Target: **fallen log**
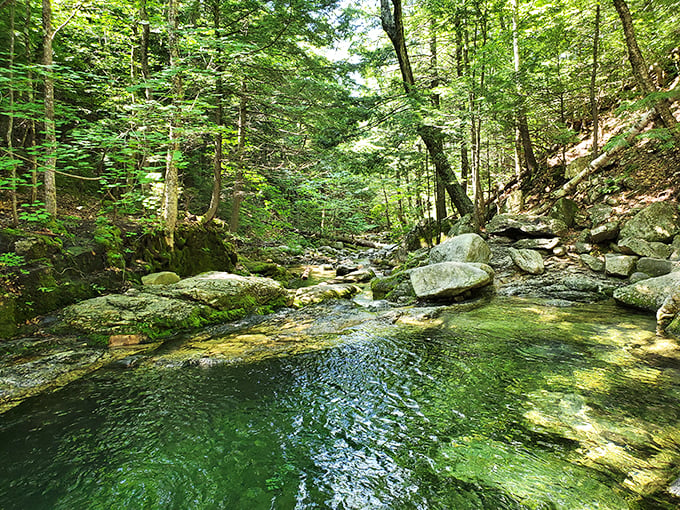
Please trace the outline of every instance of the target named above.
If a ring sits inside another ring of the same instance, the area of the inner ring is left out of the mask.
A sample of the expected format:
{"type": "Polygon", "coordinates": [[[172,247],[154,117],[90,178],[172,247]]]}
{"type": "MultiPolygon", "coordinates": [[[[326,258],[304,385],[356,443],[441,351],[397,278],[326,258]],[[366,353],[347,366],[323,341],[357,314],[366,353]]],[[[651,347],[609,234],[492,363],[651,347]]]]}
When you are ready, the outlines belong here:
{"type": "Polygon", "coordinates": [[[566,183],[559,189],[552,193],[547,201],[533,211],[532,214],[543,214],[549,210],[554,202],[559,199],[574,191],[578,184],[598,170],[609,164],[614,157],[625,148],[632,145],[639,134],[654,120],[657,115],[656,110],[652,109],[644,114],[642,118],[620,139],[608,150],[595,159],[582,171],[566,183]]]}
{"type": "Polygon", "coordinates": [[[302,236],[320,239],[327,239],[357,246],[367,247],[368,248],[381,249],[390,246],[387,244],[380,243],[369,241],[364,239],[344,236],[331,236],[333,237],[312,232],[295,229],[294,232],[302,236]]]}

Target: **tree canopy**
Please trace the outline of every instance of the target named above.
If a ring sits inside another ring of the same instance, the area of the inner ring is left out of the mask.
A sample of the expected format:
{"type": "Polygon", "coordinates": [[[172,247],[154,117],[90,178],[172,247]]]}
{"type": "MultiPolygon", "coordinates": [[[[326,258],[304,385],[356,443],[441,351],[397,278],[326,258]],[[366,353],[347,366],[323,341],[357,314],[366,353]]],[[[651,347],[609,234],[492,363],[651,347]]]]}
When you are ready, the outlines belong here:
{"type": "Polygon", "coordinates": [[[679,133],[669,108],[675,96],[680,63],[679,2],[670,0],[615,0],[597,5],[579,0],[538,1],[458,0],[415,2],[385,0],[348,5],[335,0],[231,1],[154,0],[81,2],[3,0],[0,4],[0,194],[12,221],[47,225],[72,210],[74,203],[100,214],[127,216],[170,231],[184,218],[225,221],[237,236],[276,238],[298,233],[351,234],[373,231],[399,235],[421,219],[474,212],[478,222],[511,184],[526,195],[555,173],[554,167],[566,164],[564,149],[578,139],[593,138],[592,158],[608,148],[597,135],[603,112],[631,120],[653,107],[662,119],[647,136],[655,138],[661,151],[677,146],[679,133]]]}

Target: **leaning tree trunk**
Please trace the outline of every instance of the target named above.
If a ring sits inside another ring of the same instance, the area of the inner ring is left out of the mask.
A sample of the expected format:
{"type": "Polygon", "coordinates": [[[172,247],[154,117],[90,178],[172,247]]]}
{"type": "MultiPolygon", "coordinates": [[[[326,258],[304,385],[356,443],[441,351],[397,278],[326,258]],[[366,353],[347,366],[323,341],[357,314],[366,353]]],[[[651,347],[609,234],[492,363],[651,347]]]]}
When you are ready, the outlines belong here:
{"type": "MultiPolygon", "coordinates": [[[[642,92],[646,94],[651,94],[657,90],[650,77],[647,66],[637,42],[631,15],[625,0],[613,0],[614,5],[618,13],[621,20],[627,47],[630,64],[638,85],[642,92]]],[[[669,101],[666,99],[661,99],[655,103],[654,107],[663,123],[670,131],[677,143],[680,143],[680,131],[676,128],[677,122],[671,110],[669,101]]]]}
{"type": "Polygon", "coordinates": [[[56,134],[54,106],[54,87],[52,45],[54,31],[52,23],[52,9],[50,0],[42,0],[43,47],[44,87],[45,127],[45,153],[44,176],[45,210],[53,219],[57,215],[57,198],[55,173],[56,167],[56,134]]]}
{"type": "MultiPolygon", "coordinates": [[[[435,126],[422,124],[416,129],[427,148],[438,175],[441,179],[455,207],[461,216],[473,212],[474,208],[472,202],[467,196],[458,182],[444,150],[444,140],[445,136],[442,130],[435,126]]],[[[405,42],[401,0],[381,0],[381,20],[383,29],[391,40],[396,53],[399,64],[405,91],[408,95],[415,95],[415,82],[405,42]]]]}
{"type": "Polygon", "coordinates": [[[559,189],[552,193],[549,200],[545,201],[543,205],[534,211],[537,214],[542,214],[548,211],[552,205],[553,201],[563,197],[574,191],[580,182],[598,170],[608,165],[615,156],[625,148],[631,146],[637,137],[654,119],[657,115],[656,110],[652,109],[645,114],[625,135],[622,139],[611,148],[592,161],[585,169],[566,183],[559,189]]]}

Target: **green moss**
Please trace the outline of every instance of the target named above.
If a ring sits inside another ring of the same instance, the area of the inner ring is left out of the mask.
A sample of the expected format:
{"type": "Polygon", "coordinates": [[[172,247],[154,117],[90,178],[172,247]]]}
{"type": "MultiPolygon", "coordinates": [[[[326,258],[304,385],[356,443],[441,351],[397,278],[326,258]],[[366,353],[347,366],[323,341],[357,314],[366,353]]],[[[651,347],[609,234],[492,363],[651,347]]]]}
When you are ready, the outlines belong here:
{"type": "Polygon", "coordinates": [[[123,243],[120,229],[111,223],[106,218],[100,217],[96,219],[96,225],[94,235],[95,242],[101,246],[105,252],[108,266],[121,269],[125,269],[125,260],[123,254],[123,243]]]}

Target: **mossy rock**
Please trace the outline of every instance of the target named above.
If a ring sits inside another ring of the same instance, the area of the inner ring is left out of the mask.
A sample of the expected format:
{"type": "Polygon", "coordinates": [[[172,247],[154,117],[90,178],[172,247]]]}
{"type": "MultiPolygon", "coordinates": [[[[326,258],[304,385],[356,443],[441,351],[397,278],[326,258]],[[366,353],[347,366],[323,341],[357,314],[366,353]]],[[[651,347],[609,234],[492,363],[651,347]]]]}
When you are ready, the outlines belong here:
{"type": "Polygon", "coordinates": [[[149,265],[149,270],[153,272],[171,271],[183,276],[189,276],[212,270],[233,272],[237,259],[235,248],[228,238],[230,234],[218,226],[210,225],[180,225],[175,234],[175,249],[171,251],[167,248],[162,231],[146,234],[137,242],[134,251],[134,259],[141,259],[149,265]]]}
{"type": "Polygon", "coordinates": [[[5,339],[14,335],[17,331],[15,311],[15,296],[6,295],[4,296],[0,296],[0,339],[5,339]]]}
{"type": "Polygon", "coordinates": [[[403,271],[381,278],[376,278],[371,281],[371,289],[375,300],[385,299],[396,302],[408,298],[415,298],[415,293],[409,275],[407,271],[403,271]]]}

